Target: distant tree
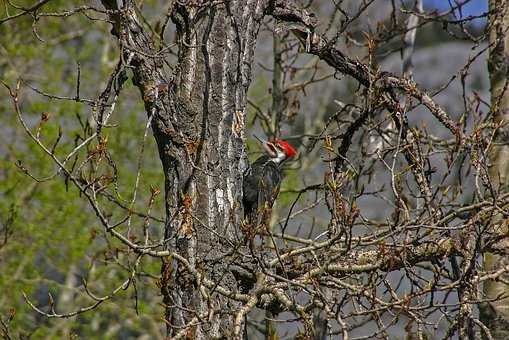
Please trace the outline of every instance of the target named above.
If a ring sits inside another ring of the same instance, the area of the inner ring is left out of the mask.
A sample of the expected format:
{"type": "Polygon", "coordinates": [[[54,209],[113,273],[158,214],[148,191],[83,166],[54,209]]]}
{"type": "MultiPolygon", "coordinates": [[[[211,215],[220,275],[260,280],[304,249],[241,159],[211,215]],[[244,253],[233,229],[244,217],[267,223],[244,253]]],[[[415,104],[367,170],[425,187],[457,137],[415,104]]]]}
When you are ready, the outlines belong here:
{"type": "MultiPolygon", "coordinates": [[[[499,192],[506,192],[509,184],[509,148],[507,144],[507,123],[509,116],[509,9],[509,1],[490,1],[489,38],[490,50],[488,62],[488,70],[490,75],[491,111],[494,122],[499,128],[494,139],[495,143],[491,150],[491,165],[489,174],[493,185],[493,190],[499,192]]],[[[481,305],[481,320],[491,331],[494,339],[507,339],[509,335],[509,309],[507,279],[507,273],[501,273],[499,279],[486,282],[484,286],[487,301],[481,305]]],[[[509,244],[506,236],[508,232],[505,214],[498,214],[492,218],[498,222],[494,224],[494,232],[500,234],[500,240],[495,246],[496,251],[485,254],[484,258],[485,270],[498,271],[508,267],[507,254],[509,244]]]]}
{"type": "MultiPolygon", "coordinates": [[[[38,314],[34,322],[15,327],[18,318],[14,309],[2,311],[0,332],[6,337],[26,330],[48,338],[54,336],[190,338],[194,339],[264,337],[272,340],[287,334],[294,338],[388,338],[396,334],[411,337],[475,338],[496,336],[484,311],[503,309],[506,298],[487,289],[490,282],[504,282],[509,268],[504,262],[509,195],[505,189],[503,138],[507,71],[503,60],[507,38],[507,3],[492,5],[486,32],[470,27],[475,18],[463,16],[464,3],[455,3],[446,12],[426,11],[422,2],[351,1],[302,3],[286,1],[100,1],[86,6],[46,0],[23,5],[6,2],[0,26],[8,28],[0,74],[9,103],[6,116],[20,121],[15,128],[10,121],[5,134],[21,130],[32,144],[7,140],[3,193],[10,203],[2,203],[2,249],[12,260],[3,265],[15,279],[0,281],[0,286],[13,288],[17,297],[4,299],[27,314],[26,305],[38,314]],[[243,218],[242,177],[247,165],[251,130],[300,145],[300,159],[290,165],[270,226],[249,243],[249,226],[243,218]],[[414,81],[419,32],[441,23],[444,33],[473,50],[463,67],[441,86],[427,90],[414,81]],[[490,50],[491,105],[473,87],[472,65],[490,50]],[[24,308],[15,281],[31,276],[23,261],[30,261],[37,283],[25,286],[24,308]],[[460,90],[453,103],[461,108],[447,107],[438,97],[455,83],[460,90]],[[387,72],[382,64],[391,56],[400,57],[398,73],[387,72]],[[270,56],[256,64],[257,45],[270,56]],[[262,76],[253,84],[254,71],[267,72],[270,82],[262,76]],[[47,319],[72,319],[72,327],[64,320],[51,324],[47,319]],[[46,184],[46,197],[33,193],[46,184]],[[37,41],[22,45],[29,33],[37,41]],[[27,61],[31,63],[25,71],[17,69],[27,61]],[[483,256],[492,256],[494,260],[481,263],[483,256]],[[134,115],[144,107],[144,118],[134,115]],[[39,237],[48,224],[48,235],[39,237]],[[53,266],[50,259],[63,262],[53,266]]],[[[507,330],[502,321],[500,334],[507,330]]]]}

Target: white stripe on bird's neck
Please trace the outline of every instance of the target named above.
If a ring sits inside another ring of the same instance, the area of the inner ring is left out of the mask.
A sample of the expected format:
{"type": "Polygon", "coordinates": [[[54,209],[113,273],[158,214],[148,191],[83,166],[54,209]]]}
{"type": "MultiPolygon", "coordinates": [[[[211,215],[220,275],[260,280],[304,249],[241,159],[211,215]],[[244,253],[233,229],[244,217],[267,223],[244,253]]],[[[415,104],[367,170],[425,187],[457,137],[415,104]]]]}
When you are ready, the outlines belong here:
{"type": "Polygon", "coordinates": [[[277,150],[277,152],[276,157],[271,157],[271,161],[279,165],[280,164],[285,160],[286,160],[287,157],[285,153],[279,150],[277,150]]]}

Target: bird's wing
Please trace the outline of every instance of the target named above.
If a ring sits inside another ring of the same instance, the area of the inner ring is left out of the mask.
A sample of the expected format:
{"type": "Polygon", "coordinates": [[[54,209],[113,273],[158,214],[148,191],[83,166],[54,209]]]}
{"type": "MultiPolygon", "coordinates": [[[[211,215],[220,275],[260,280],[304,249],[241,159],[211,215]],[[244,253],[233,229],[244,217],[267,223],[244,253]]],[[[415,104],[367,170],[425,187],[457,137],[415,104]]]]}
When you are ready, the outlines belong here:
{"type": "Polygon", "coordinates": [[[268,162],[263,169],[263,173],[260,179],[260,194],[258,198],[258,206],[267,208],[271,209],[278,195],[281,182],[281,175],[279,167],[273,162],[268,162]]]}

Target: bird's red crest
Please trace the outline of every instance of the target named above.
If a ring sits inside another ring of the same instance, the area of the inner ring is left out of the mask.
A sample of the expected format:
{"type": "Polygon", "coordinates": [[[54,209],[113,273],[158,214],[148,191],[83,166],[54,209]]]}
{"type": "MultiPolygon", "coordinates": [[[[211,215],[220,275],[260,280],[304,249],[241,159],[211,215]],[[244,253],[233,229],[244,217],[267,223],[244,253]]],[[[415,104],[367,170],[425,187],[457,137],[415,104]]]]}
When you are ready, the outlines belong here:
{"type": "Polygon", "coordinates": [[[275,143],[281,147],[284,151],[287,157],[287,158],[291,158],[295,156],[297,153],[296,149],[287,142],[283,140],[277,139],[273,142],[275,143]]]}

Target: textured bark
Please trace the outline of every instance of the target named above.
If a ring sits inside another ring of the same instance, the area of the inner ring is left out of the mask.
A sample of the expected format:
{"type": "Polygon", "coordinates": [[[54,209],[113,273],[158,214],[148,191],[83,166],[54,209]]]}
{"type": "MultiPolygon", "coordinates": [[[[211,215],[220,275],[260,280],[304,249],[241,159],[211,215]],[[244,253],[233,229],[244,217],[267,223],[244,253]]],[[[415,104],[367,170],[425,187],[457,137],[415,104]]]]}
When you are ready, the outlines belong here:
{"type": "MultiPolygon", "coordinates": [[[[236,291],[236,282],[228,268],[228,253],[232,251],[231,241],[238,240],[234,226],[238,215],[243,171],[246,165],[246,154],[244,148],[244,121],[247,90],[251,80],[251,67],[260,21],[263,17],[264,3],[259,0],[252,0],[247,2],[208,3],[189,5],[174,4],[169,13],[177,27],[178,61],[174,75],[165,69],[162,59],[154,57],[157,53],[153,42],[138,20],[132,5],[128,1],[124,8],[125,12],[109,15],[115,21],[113,33],[119,38],[124,60],[129,61],[134,73],[133,82],[140,90],[158,147],[165,175],[166,226],[165,233],[168,249],[176,250],[178,254],[187,259],[193,270],[202,271],[220,285],[236,291]]],[[[176,335],[183,326],[198,324],[194,327],[185,327],[183,335],[197,339],[226,337],[231,330],[232,320],[226,309],[236,307],[224,303],[225,298],[210,290],[198,289],[196,279],[180,268],[178,263],[169,258],[163,261],[161,287],[166,313],[165,317],[169,336],[176,335]]],[[[106,8],[116,10],[116,2],[102,1],[106,8]]]]}
{"type": "MultiPolygon", "coordinates": [[[[491,159],[490,178],[495,190],[507,190],[509,182],[509,145],[507,145],[509,134],[507,124],[509,117],[509,33],[509,0],[489,0],[490,9],[490,53],[488,62],[491,90],[491,110],[495,123],[502,125],[497,135],[497,141],[503,145],[492,146],[491,159]]],[[[509,291],[506,284],[498,280],[485,282],[484,291],[487,298],[494,299],[501,296],[506,297],[492,302],[481,304],[480,309],[481,320],[491,331],[494,339],[509,339],[509,299],[507,295],[509,291]]],[[[508,264],[507,257],[488,253],[484,257],[484,270],[494,270],[508,264]]],[[[507,233],[507,226],[504,222],[502,216],[495,216],[497,232],[502,235],[507,233]]],[[[505,238],[498,247],[509,249],[509,242],[505,238]]]]}

